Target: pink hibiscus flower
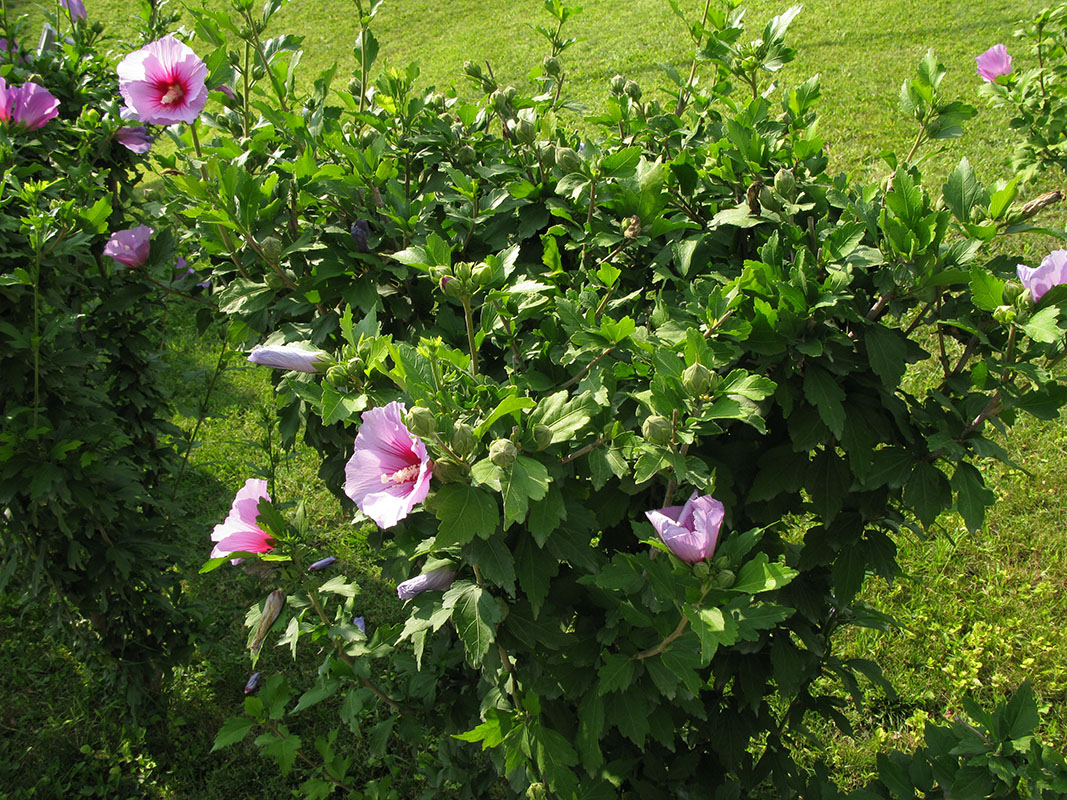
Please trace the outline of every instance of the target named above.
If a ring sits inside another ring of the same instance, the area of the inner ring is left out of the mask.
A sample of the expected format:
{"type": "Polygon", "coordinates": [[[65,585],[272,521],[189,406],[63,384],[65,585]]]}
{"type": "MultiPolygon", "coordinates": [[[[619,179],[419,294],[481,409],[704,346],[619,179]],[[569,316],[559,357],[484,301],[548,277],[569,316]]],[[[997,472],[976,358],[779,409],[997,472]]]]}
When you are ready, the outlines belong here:
{"type": "Polygon", "coordinates": [[[126,103],[143,123],[167,125],[183,122],[190,123],[194,122],[206,104],[209,92],[205,82],[208,72],[206,65],[187,45],[168,35],[126,56],[117,67],[120,91],[126,103]]]}
{"type": "Polygon", "coordinates": [[[346,466],[344,491],[356,504],[359,509],[383,529],[392,527],[409,514],[414,506],[426,498],[432,473],[432,465],[424,444],[410,432],[403,422],[404,404],[394,401],[385,406],[367,411],[362,416],[362,423],[355,441],[355,451],[346,466]]]}
{"type": "Polygon", "coordinates": [[[683,506],[674,506],[645,512],[647,517],[671,552],[687,563],[695,563],[711,557],[715,549],[724,514],[724,505],[709,495],[698,496],[695,491],[683,506]]]}
{"type": "MultiPolygon", "coordinates": [[[[264,553],[274,548],[273,539],[257,524],[258,504],[261,499],[270,500],[265,480],[249,479],[237,493],[227,517],[223,523],[216,525],[211,535],[212,541],[216,542],[210,557],[215,558],[225,556],[233,552],[245,552],[264,553]]],[[[241,559],[233,559],[231,563],[237,564],[241,559]]]]}
{"type": "Polygon", "coordinates": [[[150,238],[153,232],[152,228],[143,225],[132,229],[121,230],[113,233],[103,250],[103,254],[128,267],[133,268],[142,266],[147,261],[150,251],[150,238]]]}
{"type": "Polygon", "coordinates": [[[58,100],[46,89],[33,82],[28,82],[16,87],[8,85],[4,79],[0,77],[0,122],[9,123],[13,126],[29,130],[38,130],[58,115],[58,100]]]}

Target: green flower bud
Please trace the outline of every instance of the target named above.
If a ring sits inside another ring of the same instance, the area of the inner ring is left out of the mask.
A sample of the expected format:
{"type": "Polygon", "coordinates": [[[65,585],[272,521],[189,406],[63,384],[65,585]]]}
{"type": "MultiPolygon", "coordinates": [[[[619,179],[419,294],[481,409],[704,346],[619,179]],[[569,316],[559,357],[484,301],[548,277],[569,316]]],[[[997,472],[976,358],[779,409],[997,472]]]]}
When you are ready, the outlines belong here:
{"type": "Polygon", "coordinates": [[[518,455],[518,451],[514,443],[507,439],[497,439],[490,445],[489,452],[490,461],[495,465],[501,467],[507,467],[512,465],[515,461],[518,455]]]}
{"type": "Polygon", "coordinates": [[[609,84],[610,90],[614,95],[622,95],[624,92],[626,81],[622,75],[616,74],[611,80],[609,84]]]}
{"type": "Polygon", "coordinates": [[[335,365],[328,368],[325,376],[328,383],[338,388],[344,388],[349,384],[350,380],[348,370],[343,365],[335,365]]]}
{"type": "Polygon", "coordinates": [[[993,312],[993,316],[996,321],[1002,324],[1007,325],[1015,321],[1017,315],[1017,311],[1013,306],[1005,305],[1001,305],[993,312]]]}
{"type": "Polygon", "coordinates": [[[736,583],[736,577],[733,571],[724,568],[716,577],[716,584],[718,588],[725,589],[731,588],[736,583]]]}
{"type": "Polygon", "coordinates": [[[567,147],[563,147],[556,150],[556,163],[564,173],[571,173],[580,171],[583,164],[582,160],[574,149],[567,147]]]}
{"type": "Polygon", "coordinates": [[[782,168],[776,174],[774,180],[774,190],[781,196],[792,201],[796,196],[796,182],[794,174],[791,169],[782,168]]]}
{"type": "Polygon", "coordinates": [[[486,286],[492,281],[493,275],[493,269],[483,262],[481,262],[473,268],[471,276],[473,281],[479,286],[486,286]]]}
{"type": "Polygon", "coordinates": [[[689,394],[694,397],[704,396],[712,385],[713,375],[709,369],[698,362],[690,366],[683,372],[682,381],[684,387],[689,394]]]}
{"type": "Polygon", "coordinates": [[[642,91],[638,83],[632,80],[627,80],[624,86],[624,93],[636,102],[640,100],[642,95],[642,91]]]}
{"type": "Polygon", "coordinates": [[[649,441],[658,445],[666,445],[670,443],[673,435],[673,427],[670,421],[666,417],[659,415],[652,415],[647,418],[642,426],[642,434],[649,441]]]}
{"type": "Polygon", "coordinates": [[[463,70],[466,75],[476,78],[482,78],[482,71],[480,65],[472,61],[468,60],[463,63],[463,70]]]}
{"type": "Polygon", "coordinates": [[[1024,288],[1019,281],[1010,280],[1005,283],[1003,290],[1003,298],[1006,304],[1013,304],[1023,295],[1024,288]]]}
{"type": "Polygon", "coordinates": [[[455,454],[463,458],[469,455],[474,451],[478,444],[477,439],[471,426],[462,422],[455,423],[453,435],[451,441],[451,448],[455,454]]]}
{"type": "Polygon", "coordinates": [[[541,162],[544,166],[550,168],[556,164],[556,149],[554,145],[546,142],[541,145],[539,149],[539,154],[541,162]]]}
{"type": "Polygon", "coordinates": [[[282,241],[276,237],[268,236],[261,241],[260,246],[263,256],[271,265],[277,265],[281,257],[283,246],[282,241]]]}
{"type": "Polygon", "coordinates": [[[468,262],[458,262],[453,268],[453,272],[456,278],[464,282],[470,281],[472,273],[472,265],[468,262]]]}
{"type": "Polygon", "coordinates": [[[726,570],[729,568],[730,564],[729,558],[726,556],[720,556],[714,560],[713,565],[718,571],[726,570]]]}
{"type": "Polygon", "coordinates": [[[489,99],[490,106],[499,114],[503,115],[507,114],[508,108],[508,103],[505,95],[502,91],[498,90],[491,93],[489,99]]]}
{"type": "Polygon", "coordinates": [[[469,145],[464,145],[456,152],[456,162],[463,166],[468,166],[475,163],[477,160],[477,154],[473,147],[469,145]]]}
{"type": "Polygon", "coordinates": [[[700,561],[693,565],[693,573],[697,578],[702,580],[708,577],[710,573],[710,568],[707,561],[700,561]]]}
{"type": "Polygon", "coordinates": [[[461,465],[453,461],[444,459],[435,461],[433,467],[433,480],[444,483],[459,483],[467,481],[467,470],[461,465]]]}
{"type": "Polygon", "coordinates": [[[415,406],[408,412],[407,423],[408,428],[416,435],[422,437],[428,436],[432,434],[436,431],[436,417],[430,409],[420,406],[415,406]]]}
{"type": "Polygon", "coordinates": [[[514,130],[518,141],[524,144],[532,144],[536,137],[536,125],[528,119],[520,118],[517,123],[514,130]]]}
{"type": "Polygon", "coordinates": [[[558,76],[561,70],[561,66],[559,60],[552,56],[546,56],[543,61],[543,68],[546,74],[553,77],[558,76]]]}
{"type": "Polygon", "coordinates": [[[446,296],[452,297],[458,299],[462,298],[466,294],[462,282],[450,275],[446,275],[440,279],[439,285],[446,296]]]}
{"type": "Polygon", "coordinates": [[[542,424],[536,424],[533,430],[533,438],[538,451],[543,450],[551,444],[554,437],[554,434],[551,428],[542,424]]]}
{"type": "Polygon", "coordinates": [[[758,198],[760,207],[770,212],[780,213],[783,209],[783,205],[779,197],[766,185],[762,185],[759,189],[758,198]]]}

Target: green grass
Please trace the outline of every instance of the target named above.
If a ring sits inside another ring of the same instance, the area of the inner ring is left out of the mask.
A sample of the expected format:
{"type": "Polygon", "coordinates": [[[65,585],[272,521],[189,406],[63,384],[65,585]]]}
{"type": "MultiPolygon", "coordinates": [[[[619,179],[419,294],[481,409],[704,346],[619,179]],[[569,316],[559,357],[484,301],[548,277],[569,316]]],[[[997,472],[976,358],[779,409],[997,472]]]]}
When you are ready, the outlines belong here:
{"type": "MultiPolygon", "coordinates": [[[[42,614],[17,615],[9,599],[0,604],[0,639],[21,645],[0,649],[0,692],[7,698],[0,721],[0,797],[71,796],[181,798],[281,797],[294,786],[248,744],[209,754],[215,732],[226,717],[238,712],[249,664],[242,650],[244,609],[273,587],[229,565],[207,576],[195,575],[209,548],[208,533],[225,515],[236,488],[268,462],[261,445],[272,404],[269,375],[234,354],[214,391],[179,493],[188,512],[181,526],[186,555],[181,564],[194,598],[211,608],[216,622],[193,664],[177,673],[161,705],[134,725],[122,725],[122,698],[112,697],[62,637],[47,632],[42,614]]],[[[924,720],[957,713],[967,692],[991,703],[1029,677],[1046,711],[1042,737],[1067,751],[1067,639],[1059,628],[1067,607],[1067,545],[1064,541],[1067,433],[1060,422],[1019,424],[1006,445],[1025,473],[992,466],[986,469],[1000,498],[985,531],[970,537],[952,516],[941,521],[949,530],[927,541],[899,541],[906,577],[891,586],[873,580],[864,596],[906,626],[894,634],[851,631],[842,643],[849,654],[881,661],[901,695],[896,703],[875,695],[868,709],[853,712],[854,736],[833,736],[826,756],[851,785],[869,775],[877,752],[913,745],[924,720]]],[[[908,151],[916,130],[895,111],[900,84],[931,46],[950,69],[944,92],[980,108],[963,139],[946,143],[925,169],[942,176],[965,154],[986,183],[1009,175],[1006,121],[979,100],[973,58],[996,41],[1012,45],[1011,32],[1039,9],[1039,2],[932,0],[812,0],[795,22],[790,40],[798,49],[798,59],[783,71],[779,83],[791,86],[818,72],[822,78],[821,129],[836,169],[873,181],[887,173],[878,150],[908,151]]],[[[387,0],[375,24],[382,65],[420,61],[423,84],[470,94],[460,75],[464,60],[489,61],[502,81],[522,86],[547,49],[527,24],[545,22],[538,0],[508,2],[387,0]]],[[[621,14],[617,0],[587,0],[569,32],[584,39],[565,54],[569,94],[594,109],[617,71],[642,83],[646,97],[656,97],[661,62],[687,68],[692,54],[684,31],[665,0],[632,0],[621,14]]],[[[398,618],[393,589],[379,580],[365,542],[317,480],[313,455],[299,450],[278,464],[277,496],[304,499],[322,550],[339,556],[346,574],[360,576],[365,614],[372,625],[398,618]]],[[[341,66],[335,89],[346,84],[356,30],[352,3],[339,0],[290,0],[274,29],[304,34],[303,85],[336,60],[341,66]]],[[[186,313],[174,310],[167,325],[178,424],[190,432],[222,343],[214,332],[199,336],[186,313]]],[[[126,0],[87,0],[91,18],[111,21],[116,60],[132,35],[126,0]]],[[[314,671],[308,652],[293,666],[286,651],[268,648],[260,664],[300,682],[314,671]]],[[[788,3],[747,2],[751,37],[788,3]]],[[[306,743],[332,721],[309,711],[299,719],[306,743]]],[[[9,9],[41,19],[31,2],[8,0],[9,9]]],[[[1063,210],[1053,208],[1044,221],[1063,228],[1063,210]]],[[[691,19],[699,13],[696,0],[682,0],[691,19]]]]}

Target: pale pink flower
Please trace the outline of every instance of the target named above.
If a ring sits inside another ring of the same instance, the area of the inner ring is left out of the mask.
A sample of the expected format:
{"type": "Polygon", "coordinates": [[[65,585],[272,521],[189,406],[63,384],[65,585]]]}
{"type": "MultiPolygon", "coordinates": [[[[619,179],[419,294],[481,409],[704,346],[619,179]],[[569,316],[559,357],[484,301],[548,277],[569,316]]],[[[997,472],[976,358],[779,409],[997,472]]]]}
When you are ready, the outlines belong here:
{"type": "MultiPolygon", "coordinates": [[[[216,525],[210,537],[216,543],[211,553],[211,558],[222,557],[234,552],[245,552],[262,553],[270,551],[274,547],[273,540],[257,523],[259,500],[264,499],[270,501],[266,480],[249,479],[237,493],[227,517],[223,523],[216,525]]],[[[240,559],[233,559],[231,563],[238,563],[240,559]]]]}
{"type": "Polygon", "coordinates": [[[331,362],[330,357],[322,351],[300,344],[290,344],[266,345],[256,345],[249,354],[248,360],[256,364],[308,373],[315,373],[320,371],[318,366],[331,362]]]}
{"type": "Polygon", "coordinates": [[[442,568],[418,575],[414,578],[401,582],[397,587],[398,597],[402,600],[408,600],[424,591],[431,590],[444,590],[450,587],[455,577],[455,571],[446,568],[442,568]]]}
{"type": "Polygon", "coordinates": [[[1036,303],[1053,286],[1067,283],[1067,250],[1061,249],[1052,252],[1043,259],[1039,267],[1033,268],[1021,264],[1017,266],[1017,274],[1021,283],[1030,291],[1032,298],[1036,303]]]}
{"type": "Polygon", "coordinates": [[[119,263],[131,268],[140,267],[147,261],[150,251],[150,238],[154,230],[147,226],[142,225],[135,228],[117,231],[111,236],[103,251],[103,255],[110,257],[119,263]]]}
{"type": "Polygon", "coordinates": [[[58,115],[58,100],[46,89],[33,82],[28,82],[16,87],[8,85],[4,79],[0,77],[0,122],[9,123],[14,127],[30,130],[36,130],[42,127],[50,120],[58,115]]]}
{"type": "Polygon", "coordinates": [[[209,92],[205,82],[208,72],[206,65],[187,45],[168,35],[126,56],[118,65],[119,89],[126,103],[143,123],[168,125],[182,122],[193,123],[206,104],[209,92]]]}
{"type": "Polygon", "coordinates": [[[977,73],[985,80],[991,83],[995,82],[997,77],[1009,74],[1012,70],[1012,58],[1003,44],[997,44],[976,57],[977,73]]]}
{"type": "Polygon", "coordinates": [[[684,505],[646,511],[646,516],[669,549],[682,560],[692,564],[710,558],[714,551],[724,516],[724,505],[709,495],[699,496],[694,492],[684,505]]]}
{"type": "Polygon", "coordinates": [[[383,529],[392,527],[409,514],[414,506],[427,497],[433,467],[424,444],[409,431],[401,419],[407,408],[401,403],[394,401],[385,406],[369,410],[362,415],[362,423],[355,441],[355,451],[346,466],[344,491],[356,504],[359,509],[383,529]]]}
{"type": "Polygon", "coordinates": [[[72,21],[83,21],[87,19],[87,15],[85,6],[83,0],[59,0],[60,5],[67,11],[72,21]]]}
{"type": "Polygon", "coordinates": [[[142,125],[138,126],[124,127],[117,130],[114,135],[115,140],[132,152],[140,154],[148,152],[151,148],[154,138],[148,134],[146,128],[142,125]]]}

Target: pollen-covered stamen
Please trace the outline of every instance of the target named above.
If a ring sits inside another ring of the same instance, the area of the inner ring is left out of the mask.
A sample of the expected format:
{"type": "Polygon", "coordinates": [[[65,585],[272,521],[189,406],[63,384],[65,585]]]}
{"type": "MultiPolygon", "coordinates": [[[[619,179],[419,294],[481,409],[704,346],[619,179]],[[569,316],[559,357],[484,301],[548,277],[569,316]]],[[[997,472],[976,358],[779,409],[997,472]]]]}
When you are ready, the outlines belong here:
{"type": "Polygon", "coordinates": [[[179,83],[175,82],[168,85],[165,92],[160,99],[160,104],[165,106],[181,102],[185,95],[184,87],[179,83]]]}
{"type": "Polygon", "coordinates": [[[415,481],[418,477],[420,469],[420,464],[413,464],[391,474],[381,475],[381,482],[384,484],[402,484],[415,481]]]}

